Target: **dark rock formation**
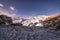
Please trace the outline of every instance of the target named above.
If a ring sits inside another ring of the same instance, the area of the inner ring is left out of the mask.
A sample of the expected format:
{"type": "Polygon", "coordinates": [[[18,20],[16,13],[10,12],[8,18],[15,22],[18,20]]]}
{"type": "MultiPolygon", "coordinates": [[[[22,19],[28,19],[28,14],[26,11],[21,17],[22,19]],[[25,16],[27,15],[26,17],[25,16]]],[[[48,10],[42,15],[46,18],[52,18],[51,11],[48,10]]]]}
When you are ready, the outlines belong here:
{"type": "Polygon", "coordinates": [[[0,24],[7,24],[5,23],[10,24],[12,24],[12,20],[11,17],[9,17],[5,15],[0,15],[0,24]]]}
{"type": "Polygon", "coordinates": [[[57,30],[60,29],[60,15],[56,16],[54,16],[54,17],[50,19],[52,20],[46,21],[44,23],[44,27],[53,29],[57,30]]]}
{"type": "Polygon", "coordinates": [[[17,26],[24,26],[20,23],[13,23],[10,25],[17,26]]]}

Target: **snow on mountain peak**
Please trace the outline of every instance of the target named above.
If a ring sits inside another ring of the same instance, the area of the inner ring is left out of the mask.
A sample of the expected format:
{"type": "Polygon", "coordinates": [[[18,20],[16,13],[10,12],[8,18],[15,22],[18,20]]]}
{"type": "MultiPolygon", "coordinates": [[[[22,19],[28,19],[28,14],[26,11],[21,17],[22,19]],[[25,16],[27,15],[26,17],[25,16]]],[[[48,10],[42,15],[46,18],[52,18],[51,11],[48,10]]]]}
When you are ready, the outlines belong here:
{"type": "Polygon", "coordinates": [[[15,14],[12,14],[6,11],[2,11],[2,10],[0,10],[0,15],[7,15],[7,16],[10,16],[12,18],[13,23],[21,23],[23,26],[33,26],[34,25],[34,26],[43,26],[44,24],[43,23],[44,21],[49,21],[53,19],[57,19],[55,22],[57,22],[58,20],[60,20],[60,14],[57,14],[52,16],[40,15],[39,16],[29,17],[24,19],[24,18],[17,17],[15,14]],[[59,17],[59,18],[58,17],[59,17]],[[58,18],[58,19],[57,18],[58,18]]]}
{"type": "Polygon", "coordinates": [[[49,16],[42,15],[40,16],[30,17],[23,22],[21,23],[25,26],[29,26],[27,25],[31,26],[29,25],[32,24],[39,23],[43,21],[48,17],[51,17],[49,16]]]}
{"type": "Polygon", "coordinates": [[[40,15],[40,16],[30,17],[24,21],[22,22],[23,26],[33,26],[33,25],[36,25],[36,26],[43,26],[44,24],[43,24],[44,21],[47,21],[48,22],[50,20],[52,21],[52,19],[55,19],[58,18],[57,20],[60,18],[60,14],[57,14],[52,16],[40,15]],[[38,23],[36,24],[36,23],[38,23]],[[59,17],[59,18],[58,18],[59,17]]]}

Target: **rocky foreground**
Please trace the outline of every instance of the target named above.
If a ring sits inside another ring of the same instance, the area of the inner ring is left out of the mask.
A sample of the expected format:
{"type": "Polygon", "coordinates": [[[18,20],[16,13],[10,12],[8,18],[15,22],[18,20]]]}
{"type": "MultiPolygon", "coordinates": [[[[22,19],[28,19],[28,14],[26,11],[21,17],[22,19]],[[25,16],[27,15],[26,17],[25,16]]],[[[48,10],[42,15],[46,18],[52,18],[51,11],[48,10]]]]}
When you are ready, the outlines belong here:
{"type": "Polygon", "coordinates": [[[0,28],[0,40],[60,40],[60,30],[56,31],[54,30],[50,30],[47,28],[35,27],[31,27],[19,26],[7,25],[1,25],[0,28]],[[48,30],[48,31],[47,32],[47,30],[48,30]]]}
{"type": "MultiPolygon", "coordinates": [[[[21,21],[21,19],[19,20],[19,17],[18,20],[16,19],[16,20],[12,20],[12,18],[5,15],[0,15],[0,40],[60,40],[60,14],[56,15],[52,17],[47,17],[46,20],[43,21],[41,21],[41,19],[40,19],[41,17],[39,16],[39,17],[34,17],[30,19],[23,20],[21,21]],[[38,19],[35,19],[35,18],[38,18],[38,19]],[[17,20],[18,22],[16,22],[17,20]],[[40,24],[38,25],[38,24],[40,24]],[[18,20],[19,20],[19,21],[18,20]],[[21,22],[21,23],[20,23],[21,22]],[[37,26],[36,25],[37,25],[37,26]],[[42,25],[42,26],[41,26],[42,25]]],[[[42,19],[46,17],[44,17],[42,19]]]]}

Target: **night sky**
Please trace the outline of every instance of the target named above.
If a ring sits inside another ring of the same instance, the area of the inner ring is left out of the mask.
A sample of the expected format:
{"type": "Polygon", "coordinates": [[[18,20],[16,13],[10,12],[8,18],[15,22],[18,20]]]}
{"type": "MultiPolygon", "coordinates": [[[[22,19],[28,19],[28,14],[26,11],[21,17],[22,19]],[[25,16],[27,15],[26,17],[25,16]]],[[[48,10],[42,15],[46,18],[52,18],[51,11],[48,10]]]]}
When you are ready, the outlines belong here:
{"type": "Polygon", "coordinates": [[[50,15],[58,13],[60,13],[60,0],[0,0],[0,3],[4,5],[4,9],[6,10],[10,10],[9,7],[12,6],[16,9],[14,11],[12,11],[18,15],[23,16],[31,16],[44,15],[50,15]]]}

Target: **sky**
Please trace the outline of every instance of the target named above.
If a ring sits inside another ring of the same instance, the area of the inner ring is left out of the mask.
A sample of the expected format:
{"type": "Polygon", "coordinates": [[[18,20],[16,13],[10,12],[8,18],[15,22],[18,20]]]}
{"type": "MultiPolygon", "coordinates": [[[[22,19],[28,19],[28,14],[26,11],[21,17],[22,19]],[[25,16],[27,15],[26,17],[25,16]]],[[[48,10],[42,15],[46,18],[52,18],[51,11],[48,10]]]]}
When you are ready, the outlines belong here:
{"type": "Polygon", "coordinates": [[[3,8],[1,9],[5,9],[7,11],[11,11],[19,16],[24,17],[28,16],[26,17],[31,16],[44,15],[50,15],[60,13],[60,0],[0,0],[0,6],[2,6],[3,8]],[[5,7],[3,7],[3,6],[4,6],[5,7]]]}

